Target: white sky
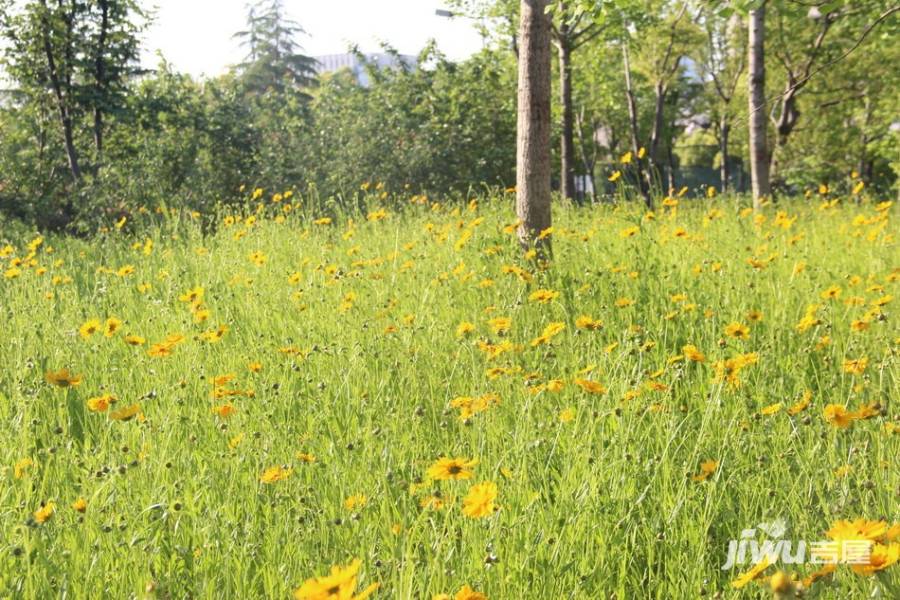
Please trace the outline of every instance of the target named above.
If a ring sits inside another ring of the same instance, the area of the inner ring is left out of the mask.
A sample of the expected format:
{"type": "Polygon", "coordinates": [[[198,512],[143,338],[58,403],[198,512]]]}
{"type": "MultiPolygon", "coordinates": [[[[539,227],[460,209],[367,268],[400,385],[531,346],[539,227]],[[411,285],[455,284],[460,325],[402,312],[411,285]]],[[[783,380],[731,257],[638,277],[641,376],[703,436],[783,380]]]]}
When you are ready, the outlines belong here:
{"type": "MultiPolygon", "coordinates": [[[[342,53],[355,42],[363,52],[380,51],[380,41],[386,41],[403,54],[417,54],[431,37],[437,40],[439,49],[452,59],[461,59],[482,48],[482,41],[471,21],[460,17],[450,19],[436,16],[435,9],[447,7],[439,0],[284,0],[287,11],[309,34],[301,43],[306,54],[315,55],[342,53]]],[[[156,52],[160,51],[177,69],[196,76],[203,75],[215,76],[225,71],[228,66],[240,62],[244,53],[231,36],[245,27],[246,0],[148,0],[144,5],[157,7],[155,23],[144,35],[144,65],[151,68],[157,64],[156,52]]]]}

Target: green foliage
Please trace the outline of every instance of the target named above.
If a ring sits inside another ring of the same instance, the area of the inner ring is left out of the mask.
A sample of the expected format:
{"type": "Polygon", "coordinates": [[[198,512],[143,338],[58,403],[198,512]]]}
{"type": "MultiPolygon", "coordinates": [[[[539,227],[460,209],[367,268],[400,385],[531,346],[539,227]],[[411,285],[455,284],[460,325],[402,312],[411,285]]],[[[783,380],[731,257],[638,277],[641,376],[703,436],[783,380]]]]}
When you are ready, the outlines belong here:
{"type": "Polygon", "coordinates": [[[417,193],[465,193],[468,188],[482,184],[507,186],[514,180],[515,115],[514,76],[510,63],[494,53],[484,52],[461,64],[450,63],[432,48],[420,54],[419,63],[433,65],[415,70],[372,71],[372,85],[367,88],[360,87],[345,73],[324,79],[311,108],[316,133],[314,150],[322,159],[317,163],[325,168],[313,178],[324,189],[350,193],[365,182],[383,182],[392,190],[412,190],[417,193]]]}
{"type": "MultiPolygon", "coordinates": [[[[432,46],[423,50],[417,66],[383,70],[370,66],[367,87],[345,72],[316,77],[300,47],[302,28],[286,16],[281,0],[264,0],[251,6],[246,29],[235,36],[247,49],[247,59],[231,73],[201,82],[176,72],[163,61],[155,71],[141,72],[136,67],[139,34],[147,19],[136,0],[49,1],[33,0],[19,4],[2,2],[3,62],[11,90],[0,92],[0,212],[44,228],[89,233],[111,215],[130,215],[141,209],[175,205],[197,210],[235,200],[243,188],[313,189],[324,202],[354,204],[364,183],[382,183],[388,190],[459,198],[484,185],[507,187],[514,183],[518,3],[514,0],[457,0],[450,3],[458,18],[468,18],[484,32],[489,47],[464,62],[450,63],[432,46]]],[[[744,15],[755,3],[659,0],[574,1],[554,2],[549,19],[594,26],[572,59],[576,174],[589,176],[606,200],[615,188],[605,180],[632,142],[622,65],[622,44],[629,44],[637,112],[638,146],[648,147],[656,121],[658,85],[664,90],[655,162],[665,172],[695,163],[709,169],[722,160],[715,147],[728,124],[730,164],[738,164],[748,151],[744,15]],[[684,135],[690,123],[710,124],[702,149],[684,135]]],[[[896,15],[866,30],[890,5],[882,0],[817,4],[818,17],[800,3],[768,3],[767,90],[775,118],[792,77],[804,80],[790,104],[794,126],[778,142],[778,173],[787,188],[800,189],[826,181],[844,181],[855,169],[869,189],[884,194],[896,186],[900,162],[896,151],[897,75],[896,15]],[[826,22],[829,30],[818,50],[812,45],[826,22]]],[[[654,176],[664,191],[668,183],[660,172],[654,176]]]]}
{"type": "Polygon", "coordinates": [[[259,94],[272,91],[281,93],[290,88],[307,88],[315,83],[315,60],[301,53],[298,38],[306,33],[300,25],[286,16],[283,0],[258,0],[249,7],[247,22],[248,29],[237,33],[234,37],[239,39],[248,52],[246,59],[238,68],[248,92],[259,94]]]}

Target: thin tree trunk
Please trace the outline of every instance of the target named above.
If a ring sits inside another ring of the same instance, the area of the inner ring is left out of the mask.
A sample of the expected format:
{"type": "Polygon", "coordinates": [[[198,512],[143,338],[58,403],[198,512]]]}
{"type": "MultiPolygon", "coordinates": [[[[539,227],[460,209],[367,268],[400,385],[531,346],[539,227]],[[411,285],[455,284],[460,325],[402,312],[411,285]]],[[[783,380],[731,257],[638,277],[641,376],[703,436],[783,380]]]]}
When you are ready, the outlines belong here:
{"type": "Polygon", "coordinates": [[[659,156],[659,145],[663,131],[664,125],[665,103],[667,94],[667,90],[665,85],[661,80],[655,84],[655,101],[653,125],[648,151],[651,176],[655,175],[658,176],[659,166],[663,163],[659,156]]]}
{"type": "Polygon", "coordinates": [[[94,100],[94,119],[93,130],[97,167],[101,162],[103,147],[103,104],[106,98],[107,86],[104,57],[106,50],[106,43],[109,26],[109,0],[99,0],[101,12],[101,21],[95,58],[95,74],[96,96],[94,100]]]}
{"type": "Polygon", "coordinates": [[[873,163],[868,156],[868,145],[871,141],[868,131],[871,125],[872,118],[873,114],[871,101],[868,92],[867,88],[864,93],[864,97],[865,117],[861,128],[860,153],[857,171],[859,178],[869,183],[872,178],[873,163]]]}
{"type": "Polygon", "coordinates": [[[775,143],[770,157],[769,174],[771,185],[778,186],[780,182],[780,176],[782,156],[790,136],[795,127],[800,115],[797,105],[796,94],[799,88],[795,84],[794,76],[789,76],[782,99],[781,112],[775,124],[775,143]]]}
{"type": "Polygon", "coordinates": [[[769,174],[769,162],[766,137],[765,86],[764,40],[765,34],[765,2],[758,9],[750,11],[749,20],[749,91],[749,125],[750,159],[753,202],[755,210],[759,208],[763,199],[771,194],[769,174]]]}
{"type": "Polygon", "coordinates": [[[730,124],[727,115],[723,113],[720,120],[720,147],[721,161],[720,170],[721,190],[724,194],[729,188],[730,172],[730,167],[728,157],[729,138],[730,130],[730,124]]]}
{"type": "Polygon", "coordinates": [[[667,167],[668,165],[667,182],[670,195],[675,193],[675,164],[673,148],[671,142],[667,146],[667,167]]]}
{"type": "Polygon", "coordinates": [[[584,110],[582,106],[581,111],[576,114],[576,126],[575,130],[578,138],[582,161],[582,167],[590,183],[591,192],[590,193],[591,202],[595,202],[597,193],[596,184],[595,168],[597,156],[597,148],[593,137],[593,133],[596,129],[596,123],[591,122],[591,143],[590,145],[591,151],[589,155],[588,150],[588,146],[585,140],[584,131],[584,110]]]}
{"type": "Polygon", "coordinates": [[[543,258],[549,257],[551,250],[550,236],[539,239],[540,233],[551,227],[551,164],[550,159],[551,105],[551,51],[550,22],[546,12],[547,0],[520,0],[520,15],[518,77],[517,152],[517,195],[516,200],[517,214],[520,221],[518,236],[524,249],[536,248],[543,258]]]}
{"type": "MultiPolygon", "coordinates": [[[[64,92],[60,74],[56,62],[50,37],[51,24],[45,15],[41,23],[43,43],[43,48],[47,62],[49,77],[56,101],[59,118],[63,133],[65,151],[70,172],[74,181],[78,183],[81,178],[81,170],[79,164],[77,152],[74,144],[73,125],[68,99],[69,86],[64,92]]],[[[67,19],[67,26],[71,31],[72,23],[67,19]]],[[[46,15],[47,7],[43,2],[43,7],[46,15]]],[[[66,43],[72,43],[67,36],[66,43]]]]}
{"type": "Polygon", "coordinates": [[[626,97],[629,114],[629,120],[631,139],[632,152],[637,171],[637,177],[640,191],[649,209],[652,209],[652,200],[648,188],[644,179],[643,170],[638,156],[640,144],[639,139],[638,123],[636,103],[631,80],[630,67],[630,62],[627,44],[623,44],[623,61],[626,89],[626,97]]]}
{"type": "Polygon", "coordinates": [[[562,198],[570,199],[574,198],[575,189],[573,162],[574,164],[573,117],[571,69],[571,52],[567,38],[568,34],[567,25],[564,23],[560,25],[559,44],[560,97],[562,109],[561,130],[561,143],[560,154],[561,162],[560,181],[562,198]]]}

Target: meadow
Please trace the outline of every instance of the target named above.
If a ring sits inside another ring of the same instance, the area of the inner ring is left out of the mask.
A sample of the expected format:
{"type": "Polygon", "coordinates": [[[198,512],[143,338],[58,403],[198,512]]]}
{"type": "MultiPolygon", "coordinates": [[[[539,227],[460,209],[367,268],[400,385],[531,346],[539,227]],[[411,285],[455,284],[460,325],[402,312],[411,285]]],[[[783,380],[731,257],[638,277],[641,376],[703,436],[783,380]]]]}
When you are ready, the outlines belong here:
{"type": "Polygon", "coordinates": [[[815,194],[751,210],[745,198],[666,198],[653,214],[633,203],[554,207],[553,261],[545,265],[518,249],[511,194],[499,194],[462,204],[442,204],[420,197],[390,203],[373,188],[357,212],[305,203],[299,194],[255,192],[242,210],[206,216],[162,208],[113,221],[95,238],[0,238],[0,598],[587,598],[900,597],[900,436],[897,297],[900,261],[892,203],[815,194]],[[823,543],[863,542],[868,560],[794,561],[760,550],[769,539],[823,543]],[[743,559],[727,569],[730,545],[749,529],[743,559]]]}

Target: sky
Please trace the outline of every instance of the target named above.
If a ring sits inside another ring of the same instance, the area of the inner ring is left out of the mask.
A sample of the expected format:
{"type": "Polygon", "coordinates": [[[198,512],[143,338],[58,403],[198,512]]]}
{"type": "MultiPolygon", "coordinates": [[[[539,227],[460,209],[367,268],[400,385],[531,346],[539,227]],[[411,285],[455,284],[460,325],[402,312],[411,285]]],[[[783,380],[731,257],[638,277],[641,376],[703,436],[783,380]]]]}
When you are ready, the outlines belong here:
{"type": "MultiPolygon", "coordinates": [[[[289,15],[309,33],[301,42],[305,53],[312,56],[343,53],[355,42],[363,52],[380,52],[380,42],[386,41],[403,54],[417,54],[432,37],[437,40],[439,49],[451,59],[462,59],[482,48],[482,40],[470,21],[462,17],[447,18],[435,16],[435,10],[447,8],[440,0],[283,0],[289,15]]],[[[155,23],[144,33],[143,65],[151,68],[159,62],[155,55],[159,50],[176,69],[197,76],[216,76],[243,59],[243,52],[232,35],[245,27],[246,0],[149,0],[141,4],[157,7],[155,23]]]]}

